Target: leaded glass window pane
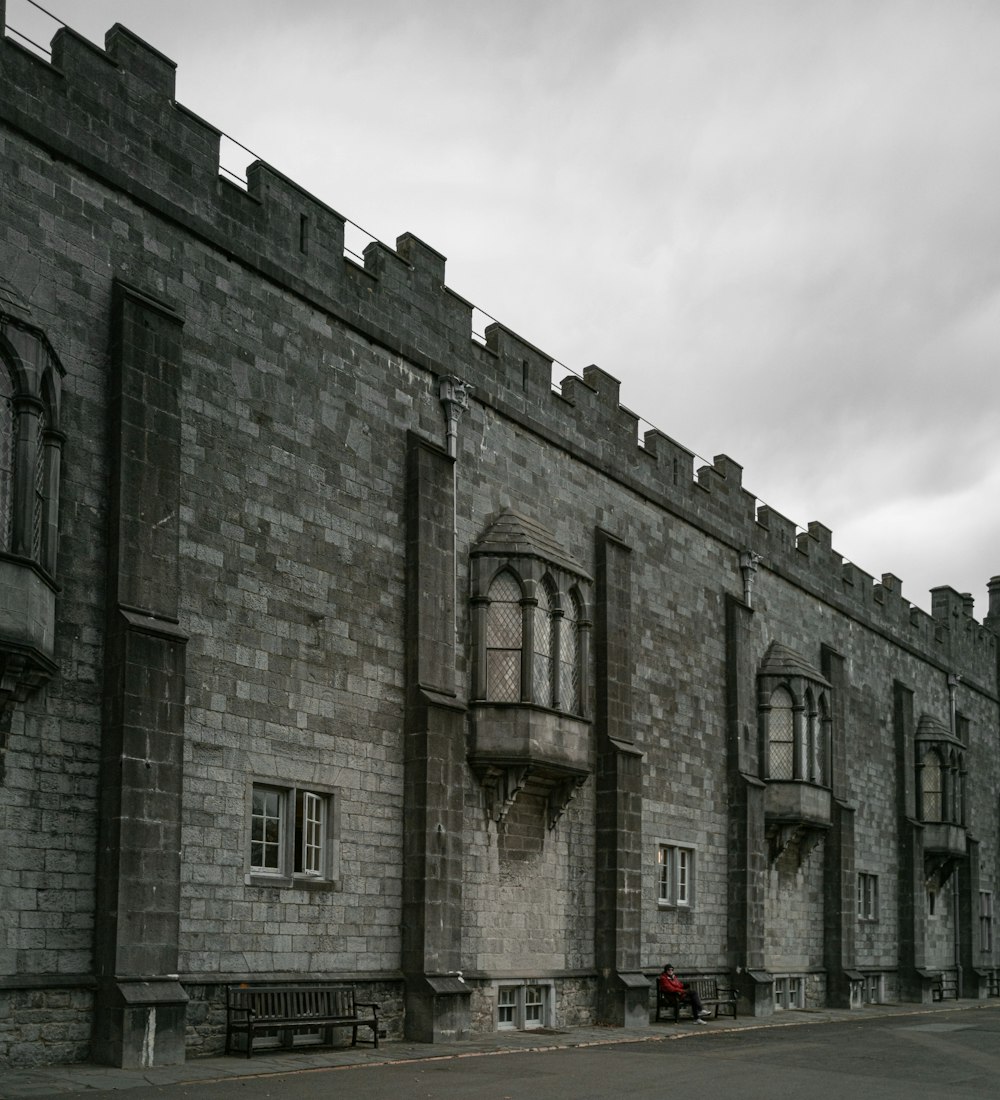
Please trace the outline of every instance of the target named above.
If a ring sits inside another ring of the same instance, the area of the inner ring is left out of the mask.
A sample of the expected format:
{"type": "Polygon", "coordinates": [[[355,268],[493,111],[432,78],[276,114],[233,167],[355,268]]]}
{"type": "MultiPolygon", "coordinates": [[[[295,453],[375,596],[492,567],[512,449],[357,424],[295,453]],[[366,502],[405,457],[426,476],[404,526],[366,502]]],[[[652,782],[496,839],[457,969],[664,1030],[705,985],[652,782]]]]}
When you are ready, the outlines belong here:
{"type": "Polygon", "coordinates": [[[38,444],[35,457],[34,482],[34,504],[32,522],[32,554],[34,558],[40,559],[41,555],[43,532],[43,525],[45,514],[44,500],[45,482],[45,458],[44,435],[46,428],[46,421],[44,413],[39,417],[38,432],[38,444]]]}
{"type": "Polygon", "coordinates": [[[942,768],[940,755],[932,750],[925,755],[921,776],[922,796],[922,815],[924,821],[940,821],[942,816],[942,768]]]}
{"type": "Polygon", "coordinates": [[[582,712],[580,693],[580,663],[578,621],[579,617],[579,604],[574,594],[559,625],[560,634],[559,691],[562,709],[571,713],[578,714],[582,712]]]}
{"type": "Polygon", "coordinates": [[[771,707],[768,720],[769,760],[769,777],[775,779],[792,779],[794,775],[794,729],[792,705],[792,698],[786,690],[779,688],[771,695],[771,707]]]}
{"type": "Polygon", "coordinates": [[[552,705],[552,663],[553,635],[551,610],[552,606],[551,596],[546,586],[542,585],[538,588],[538,603],[534,610],[533,653],[532,673],[533,677],[532,693],[534,702],[548,706],[552,705]]]}
{"type": "Polygon", "coordinates": [[[487,699],[499,702],[519,702],[521,697],[521,661],[522,627],[521,591],[515,577],[503,572],[491,585],[486,616],[487,699]]]}

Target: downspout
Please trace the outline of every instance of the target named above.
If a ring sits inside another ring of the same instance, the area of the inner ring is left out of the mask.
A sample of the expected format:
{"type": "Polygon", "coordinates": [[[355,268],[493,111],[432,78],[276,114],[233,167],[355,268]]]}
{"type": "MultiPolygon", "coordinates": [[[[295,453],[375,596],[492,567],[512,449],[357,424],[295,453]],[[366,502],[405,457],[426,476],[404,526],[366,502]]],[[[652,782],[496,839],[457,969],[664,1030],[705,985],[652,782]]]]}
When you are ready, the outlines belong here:
{"type": "Polygon", "coordinates": [[[743,602],[748,608],[752,608],[752,599],[754,582],[761,556],[753,551],[748,549],[740,555],[740,567],[743,578],[743,602]]]}
{"type": "Polygon", "coordinates": [[[446,452],[453,460],[453,547],[454,586],[453,607],[453,629],[457,648],[458,642],[458,574],[457,485],[458,422],[463,412],[467,410],[472,386],[457,377],[451,376],[444,376],[439,379],[439,399],[444,407],[446,422],[446,452]]]}

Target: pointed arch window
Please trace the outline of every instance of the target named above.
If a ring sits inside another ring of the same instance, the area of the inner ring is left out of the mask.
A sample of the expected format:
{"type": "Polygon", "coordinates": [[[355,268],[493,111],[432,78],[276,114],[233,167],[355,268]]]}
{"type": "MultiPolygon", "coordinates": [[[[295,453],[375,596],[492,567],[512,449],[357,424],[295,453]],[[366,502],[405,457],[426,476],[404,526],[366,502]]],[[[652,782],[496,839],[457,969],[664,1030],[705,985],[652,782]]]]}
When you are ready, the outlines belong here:
{"type": "Polygon", "coordinates": [[[582,716],[585,710],[589,628],[585,592],[591,578],[558,549],[554,537],[539,525],[515,513],[505,511],[472,550],[472,699],[491,703],[528,704],[582,716]]]}
{"type": "Polygon", "coordinates": [[[521,701],[522,621],[521,587],[513,573],[504,570],[490,585],[486,615],[486,674],[485,697],[490,701],[511,703],[521,701]]]}
{"type": "Polygon", "coordinates": [[[58,428],[63,370],[46,336],[34,322],[30,308],[0,274],[0,708],[19,702],[51,678],[55,671],[54,654],[59,477],[62,436],[58,428]]]}
{"type": "Polygon", "coordinates": [[[573,713],[582,713],[580,692],[581,676],[581,638],[580,633],[581,603],[578,591],[575,587],[570,592],[566,607],[558,624],[560,644],[559,655],[558,699],[563,708],[573,713]]]}
{"type": "Polygon", "coordinates": [[[930,749],[924,754],[921,775],[922,817],[924,821],[938,822],[943,820],[943,798],[944,790],[942,760],[936,749],[930,749]]]}
{"type": "Polygon", "coordinates": [[[553,689],[553,659],[557,635],[553,617],[556,601],[549,578],[545,578],[537,587],[537,602],[533,611],[534,625],[532,644],[533,653],[532,674],[532,697],[534,702],[546,706],[554,706],[553,689]]]}
{"type": "Polygon", "coordinates": [[[791,781],[826,787],[830,785],[831,730],[830,683],[798,653],[777,643],[772,643],[761,665],[758,682],[762,773],[768,780],[791,781]]]}
{"type": "Polygon", "coordinates": [[[779,687],[772,692],[770,699],[770,709],[768,719],[768,778],[793,780],[795,773],[794,763],[795,757],[795,748],[793,706],[792,696],[785,688],[779,687]]]}

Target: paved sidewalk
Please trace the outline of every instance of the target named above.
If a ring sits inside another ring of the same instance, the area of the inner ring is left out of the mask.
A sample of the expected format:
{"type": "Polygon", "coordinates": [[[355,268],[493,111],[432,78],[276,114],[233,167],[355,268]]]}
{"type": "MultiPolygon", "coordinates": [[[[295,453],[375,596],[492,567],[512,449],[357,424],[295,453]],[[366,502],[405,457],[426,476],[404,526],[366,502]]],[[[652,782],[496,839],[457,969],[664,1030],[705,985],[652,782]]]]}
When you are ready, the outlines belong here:
{"type": "Polygon", "coordinates": [[[384,1039],[378,1051],[370,1047],[342,1048],[312,1053],[302,1051],[269,1055],[259,1054],[250,1059],[238,1056],[218,1056],[196,1059],[178,1066],[128,1070],[82,1064],[21,1069],[0,1069],[0,1100],[83,1093],[99,1090],[125,1091],[142,1087],[273,1076],[295,1072],[509,1054],[613,1044],[703,1039],[719,1033],[752,1029],[805,1026],[848,1020],[855,1023],[892,1016],[935,1015],[965,1011],[1000,1011],[1000,1000],[962,1001],[930,1005],[901,1004],[869,1006],[859,1010],[809,1010],[780,1013],[769,1018],[714,1019],[704,1028],[691,1021],[654,1023],[639,1028],[587,1027],[494,1033],[455,1043],[426,1044],[384,1039]]]}

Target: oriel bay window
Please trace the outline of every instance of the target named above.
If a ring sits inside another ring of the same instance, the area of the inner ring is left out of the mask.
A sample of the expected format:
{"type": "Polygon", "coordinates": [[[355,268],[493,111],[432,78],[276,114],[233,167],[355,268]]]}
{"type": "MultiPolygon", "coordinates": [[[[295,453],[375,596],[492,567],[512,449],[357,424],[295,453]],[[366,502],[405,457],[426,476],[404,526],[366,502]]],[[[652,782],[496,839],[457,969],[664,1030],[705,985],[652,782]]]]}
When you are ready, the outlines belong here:
{"type": "Polygon", "coordinates": [[[585,711],[590,622],[586,615],[583,590],[589,587],[589,577],[580,567],[555,550],[551,536],[537,537],[539,526],[524,518],[506,511],[474,551],[473,590],[471,601],[473,664],[472,698],[492,703],[532,704],[582,716],[585,711]],[[503,539],[515,526],[523,537],[503,539]],[[526,553],[534,541],[541,544],[535,553],[526,553]]]}
{"type": "Polygon", "coordinates": [[[831,822],[830,786],[832,739],[831,685],[821,672],[791,648],[772,641],[761,664],[758,676],[759,763],[761,778],[766,781],[765,814],[771,861],[776,861],[789,846],[797,847],[800,855],[818,841],[831,822]]]}
{"type": "Polygon", "coordinates": [[[470,551],[470,655],[469,760],[484,788],[488,815],[499,827],[529,780],[534,794],[542,794],[548,827],[553,829],[591,769],[591,733],[587,716],[589,704],[590,575],[561,547],[554,535],[535,519],[507,510],[498,515],[470,551]]]}

